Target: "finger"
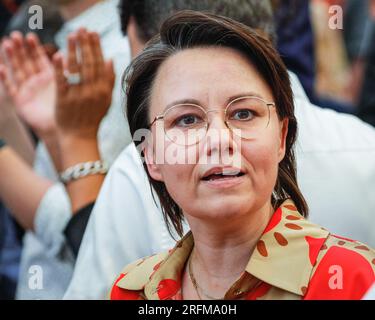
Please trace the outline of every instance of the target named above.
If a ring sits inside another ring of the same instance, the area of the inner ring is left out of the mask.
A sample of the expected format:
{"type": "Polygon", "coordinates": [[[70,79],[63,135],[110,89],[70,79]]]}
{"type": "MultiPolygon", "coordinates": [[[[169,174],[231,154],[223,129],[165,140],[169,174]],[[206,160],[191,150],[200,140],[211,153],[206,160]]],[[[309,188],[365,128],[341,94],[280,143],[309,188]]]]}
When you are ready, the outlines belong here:
{"type": "Polygon", "coordinates": [[[50,68],[50,62],[41,44],[37,35],[33,33],[28,33],[26,37],[26,43],[27,43],[35,72],[39,72],[45,69],[46,68],[50,68]]]}
{"type": "Polygon", "coordinates": [[[68,37],[68,52],[67,57],[68,55],[67,62],[67,68],[69,72],[70,73],[74,74],[75,73],[79,73],[80,71],[80,66],[78,60],[78,55],[77,46],[78,38],[76,33],[71,33],[68,37]]]}
{"type": "Polygon", "coordinates": [[[63,56],[61,52],[58,52],[54,54],[53,59],[52,59],[55,71],[55,76],[58,93],[58,95],[60,94],[64,94],[67,90],[68,86],[64,73],[64,60],[63,56]]]}
{"type": "Polygon", "coordinates": [[[0,80],[4,87],[7,93],[10,97],[14,97],[16,93],[16,87],[10,76],[9,71],[4,64],[1,64],[0,67],[0,80]]]}
{"type": "Polygon", "coordinates": [[[93,54],[92,49],[90,43],[89,35],[86,30],[81,30],[79,33],[79,42],[81,51],[82,59],[81,70],[82,72],[83,82],[91,83],[94,79],[94,67],[93,54]]]}
{"type": "Polygon", "coordinates": [[[98,34],[94,32],[92,32],[91,34],[90,32],[91,45],[93,53],[94,61],[94,65],[95,65],[94,69],[95,75],[94,73],[95,78],[101,77],[103,74],[104,68],[105,70],[104,60],[100,43],[100,39],[98,34]]]}
{"type": "Polygon", "coordinates": [[[27,78],[34,74],[35,70],[31,62],[31,58],[28,52],[28,50],[27,45],[23,36],[21,32],[17,31],[15,31],[10,34],[10,38],[11,38],[14,44],[15,52],[15,58],[18,59],[18,63],[23,70],[23,73],[25,76],[27,78]]]}
{"type": "Polygon", "coordinates": [[[15,50],[14,45],[12,40],[8,39],[7,39],[3,41],[2,48],[5,58],[8,69],[8,71],[15,82],[16,86],[20,86],[26,78],[22,68],[19,64],[19,60],[15,57],[15,50]]]}

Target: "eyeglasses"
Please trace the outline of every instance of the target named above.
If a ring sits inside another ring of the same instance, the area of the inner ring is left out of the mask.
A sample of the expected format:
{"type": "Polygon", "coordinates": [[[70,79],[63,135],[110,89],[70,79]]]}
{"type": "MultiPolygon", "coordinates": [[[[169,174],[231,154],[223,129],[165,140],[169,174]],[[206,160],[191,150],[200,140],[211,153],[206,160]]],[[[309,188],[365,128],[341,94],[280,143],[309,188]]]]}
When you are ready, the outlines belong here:
{"type": "MultiPolygon", "coordinates": [[[[219,112],[223,109],[216,109],[206,110],[201,106],[194,104],[177,104],[167,109],[163,114],[156,116],[150,124],[150,128],[157,120],[163,120],[164,124],[164,132],[168,139],[179,145],[187,146],[196,144],[202,140],[206,135],[209,127],[208,117],[208,113],[213,112],[219,112]]],[[[275,107],[275,103],[266,101],[260,98],[252,96],[245,96],[231,100],[224,110],[225,122],[226,127],[232,132],[243,139],[252,139],[260,135],[264,129],[267,128],[270,120],[270,107],[275,107]]]]}

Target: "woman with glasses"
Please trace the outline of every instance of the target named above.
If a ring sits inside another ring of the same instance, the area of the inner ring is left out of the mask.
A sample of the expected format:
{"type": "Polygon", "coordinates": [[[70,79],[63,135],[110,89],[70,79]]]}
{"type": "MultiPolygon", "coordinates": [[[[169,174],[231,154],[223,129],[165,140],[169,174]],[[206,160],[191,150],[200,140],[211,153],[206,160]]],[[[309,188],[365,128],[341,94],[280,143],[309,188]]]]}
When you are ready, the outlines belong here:
{"type": "Polygon", "coordinates": [[[247,27],[228,18],[190,11],[183,11],[166,20],[157,36],[127,69],[126,76],[128,117],[133,138],[144,160],[144,166],[152,186],[160,200],[166,223],[171,233],[183,237],[172,250],[141,259],[127,266],[115,282],[110,293],[111,299],[319,299],[361,299],[374,282],[375,256],[374,251],[361,243],[333,235],[323,228],[306,220],[308,207],[298,186],[293,148],[297,132],[292,93],[287,72],[280,58],[268,40],[247,27]],[[184,235],[183,220],[189,224],[190,231],[184,235]]]}

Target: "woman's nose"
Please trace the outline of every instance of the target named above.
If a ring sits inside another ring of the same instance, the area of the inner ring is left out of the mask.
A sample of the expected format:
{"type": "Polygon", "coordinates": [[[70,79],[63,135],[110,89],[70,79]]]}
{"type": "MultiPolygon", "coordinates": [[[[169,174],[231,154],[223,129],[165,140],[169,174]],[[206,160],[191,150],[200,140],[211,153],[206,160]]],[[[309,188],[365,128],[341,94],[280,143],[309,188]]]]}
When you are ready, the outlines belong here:
{"type": "Polygon", "coordinates": [[[224,117],[219,113],[211,114],[211,115],[205,140],[206,153],[208,157],[219,157],[219,159],[224,157],[233,155],[235,146],[233,139],[233,134],[228,128],[225,123],[224,117]]]}

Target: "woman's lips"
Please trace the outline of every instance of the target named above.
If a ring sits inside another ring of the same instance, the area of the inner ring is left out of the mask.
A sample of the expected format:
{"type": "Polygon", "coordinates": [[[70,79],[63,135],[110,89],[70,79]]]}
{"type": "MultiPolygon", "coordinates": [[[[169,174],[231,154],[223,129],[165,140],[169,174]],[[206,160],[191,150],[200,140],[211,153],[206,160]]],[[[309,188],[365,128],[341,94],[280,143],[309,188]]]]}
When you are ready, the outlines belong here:
{"type": "Polygon", "coordinates": [[[245,180],[246,176],[246,174],[244,174],[240,176],[229,176],[215,177],[214,179],[204,180],[202,178],[201,183],[202,183],[206,186],[215,189],[223,189],[230,188],[236,186],[240,184],[245,180]]]}
{"type": "Polygon", "coordinates": [[[241,175],[245,173],[241,168],[237,168],[229,166],[216,166],[218,167],[213,167],[209,169],[202,175],[202,179],[205,180],[210,180],[211,177],[216,175],[231,176],[237,175],[241,175]]]}

